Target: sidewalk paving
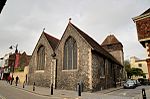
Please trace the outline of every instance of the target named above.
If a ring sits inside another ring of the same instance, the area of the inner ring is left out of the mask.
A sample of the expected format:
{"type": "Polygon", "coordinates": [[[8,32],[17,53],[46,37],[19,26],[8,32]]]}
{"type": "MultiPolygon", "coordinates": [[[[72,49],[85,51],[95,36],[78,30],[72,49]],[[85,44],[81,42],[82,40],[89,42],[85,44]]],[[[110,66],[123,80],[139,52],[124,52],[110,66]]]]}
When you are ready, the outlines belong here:
{"type": "Polygon", "coordinates": [[[35,90],[34,92],[33,90],[33,86],[31,85],[25,85],[24,89],[22,84],[18,84],[18,86],[14,86],[16,85],[14,84],[9,86],[16,88],[29,92],[40,95],[48,97],[52,97],[58,99],[140,99],[137,97],[126,97],[120,96],[108,95],[108,93],[118,90],[119,90],[123,87],[113,88],[111,88],[109,89],[96,92],[90,93],[92,92],[82,92],[80,97],[79,95],[78,97],[78,95],[77,91],[63,90],[54,89],[53,94],[54,95],[51,95],[50,88],[44,87],[37,87],[36,85],[35,90]]]}
{"type": "Polygon", "coordinates": [[[23,85],[14,86],[13,84],[13,88],[14,87],[25,90],[29,92],[30,92],[40,95],[51,97],[55,97],[59,99],[131,99],[130,97],[122,97],[120,98],[120,96],[114,96],[105,94],[113,91],[118,90],[122,87],[116,88],[112,88],[108,90],[104,90],[100,92],[91,93],[89,92],[82,92],[80,97],[79,95],[78,97],[78,95],[77,91],[63,90],[54,89],[53,95],[49,95],[51,94],[50,89],[51,88],[39,87],[35,87],[35,91],[33,91],[33,86],[29,85],[26,85],[24,89],[23,86],[23,85]]]}

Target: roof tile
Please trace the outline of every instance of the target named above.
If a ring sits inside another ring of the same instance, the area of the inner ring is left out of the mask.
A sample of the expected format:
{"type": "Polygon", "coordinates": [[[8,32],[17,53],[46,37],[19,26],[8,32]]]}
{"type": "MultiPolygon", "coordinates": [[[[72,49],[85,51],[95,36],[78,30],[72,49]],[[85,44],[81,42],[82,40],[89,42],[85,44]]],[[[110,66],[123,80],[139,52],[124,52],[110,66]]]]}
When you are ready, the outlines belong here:
{"type": "Polygon", "coordinates": [[[150,13],[150,7],[149,9],[145,11],[145,12],[140,15],[140,16],[145,14],[150,13]]]}
{"type": "Polygon", "coordinates": [[[56,38],[44,32],[44,34],[47,39],[53,50],[55,50],[56,47],[59,42],[59,39],[56,38]]]}
{"type": "Polygon", "coordinates": [[[106,38],[101,45],[103,45],[101,46],[105,45],[118,44],[120,44],[120,43],[114,35],[110,35],[106,37],[106,38]]]}
{"type": "Polygon", "coordinates": [[[104,49],[93,39],[81,30],[73,24],[71,22],[68,24],[71,24],[80,34],[90,45],[93,49],[93,51],[95,51],[101,54],[102,55],[103,55],[108,58],[115,62],[116,63],[120,65],[122,64],[116,60],[111,54],[108,53],[110,52],[108,52],[104,49]]]}

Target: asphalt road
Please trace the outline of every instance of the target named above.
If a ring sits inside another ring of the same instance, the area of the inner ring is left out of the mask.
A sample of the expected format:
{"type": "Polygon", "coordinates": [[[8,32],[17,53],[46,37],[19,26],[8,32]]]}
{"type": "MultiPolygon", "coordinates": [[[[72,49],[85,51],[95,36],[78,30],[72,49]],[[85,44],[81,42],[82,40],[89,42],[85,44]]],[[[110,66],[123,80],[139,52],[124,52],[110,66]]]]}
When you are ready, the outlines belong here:
{"type": "Polygon", "coordinates": [[[4,83],[6,84],[0,84],[0,99],[57,99],[59,98],[55,98],[44,96],[42,96],[32,93],[19,89],[18,89],[14,87],[10,87],[12,86],[8,85],[8,83],[4,83]]]}
{"type": "MultiPolygon", "coordinates": [[[[108,95],[118,96],[127,97],[133,97],[140,98],[141,99],[142,95],[142,88],[145,88],[147,96],[147,97],[149,97],[150,87],[150,86],[139,86],[134,89],[123,89],[123,88],[119,90],[118,90],[108,93],[108,95]]],[[[148,99],[150,98],[148,98],[146,98],[148,99]]]]}
{"type": "MultiPolygon", "coordinates": [[[[81,99],[142,99],[142,88],[145,88],[147,96],[147,99],[150,99],[150,86],[140,86],[134,89],[119,89],[114,91],[110,91],[109,93],[104,94],[103,95],[101,91],[94,93],[83,93],[83,98],[81,99]],[[90,97],[87,97],[88,96],[90,97]]],[[[0,82],[0,99],[71,99],[69,98],[63,98],[52,96],[54,97],[48,96],[44,96],[32,93],[28,91],[23,90],[16,87],[12,86],[7,83],[3,81],[4,82],[0,82]]]]}

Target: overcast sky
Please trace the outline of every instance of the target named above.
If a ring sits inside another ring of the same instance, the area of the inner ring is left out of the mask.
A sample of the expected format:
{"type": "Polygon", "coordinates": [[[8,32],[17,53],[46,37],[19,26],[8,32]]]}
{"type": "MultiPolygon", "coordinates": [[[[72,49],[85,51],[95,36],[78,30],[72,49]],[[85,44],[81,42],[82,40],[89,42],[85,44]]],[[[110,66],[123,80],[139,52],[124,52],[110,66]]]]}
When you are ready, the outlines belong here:
{"type": "Polygon", "coordinates": [[[69,17],[73,18],[71,22],[77,26],[86,33],[99,43],[101,44],[106,37],[111,34],[114,34],[119,41],[123,44],[124,48],[124,54],[125,60],[132,56],[136,56],[140,58],[146,58],[146,51],[138,41],[137,36],[136,26],[132,19],[132,18],[137,16],[141,14],[150,7],[150,0],[7,0],[7,2],[3,9],[2,13],[0,15],[0,57],[3,57],[5,53],[10,52],[14,52],[14,50],[9,50],[9,46],[19,44],[18,48],[20,52],[26,51],[28,55],[32,53],[44,27],[46,32],[55,37],[59,39],[61,38],[68,23],[69,17]]]}

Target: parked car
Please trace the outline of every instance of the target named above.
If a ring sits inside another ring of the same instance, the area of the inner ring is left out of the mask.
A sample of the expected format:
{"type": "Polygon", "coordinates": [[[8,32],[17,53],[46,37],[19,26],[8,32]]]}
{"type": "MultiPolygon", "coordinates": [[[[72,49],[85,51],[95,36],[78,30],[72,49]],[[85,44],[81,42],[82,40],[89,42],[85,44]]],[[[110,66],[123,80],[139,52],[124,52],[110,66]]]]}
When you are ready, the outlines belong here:
{"type": "Polygon", "coordinates": [[[124,89],[129,88],[133,88],[131,89],[136,88],[136,84],[134,80],[128,79],[130,80],[128,80],[123,84],[123,88],[126,88],[124,89]]]}
{"type": "Polygon", "coordinates": [[[141,85],[150,85],[150,81],[147,79],[143,78],[139,78],[138,81],[139,81],[141,85]]]}
{"type": "Polygon", "coordinates": [[[135,84],[136,88],[138,86],[141,86],[141,83],[137,80],[133,80],[135,84]]]}

